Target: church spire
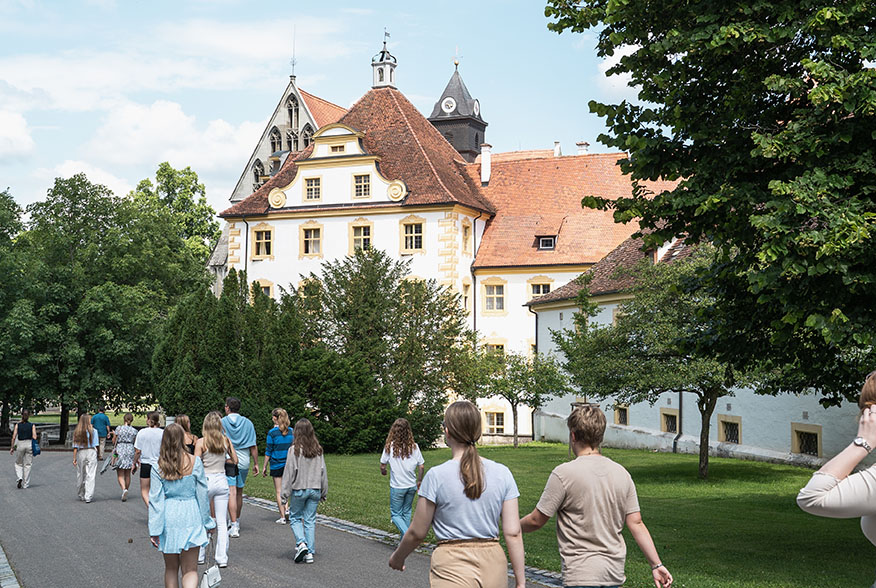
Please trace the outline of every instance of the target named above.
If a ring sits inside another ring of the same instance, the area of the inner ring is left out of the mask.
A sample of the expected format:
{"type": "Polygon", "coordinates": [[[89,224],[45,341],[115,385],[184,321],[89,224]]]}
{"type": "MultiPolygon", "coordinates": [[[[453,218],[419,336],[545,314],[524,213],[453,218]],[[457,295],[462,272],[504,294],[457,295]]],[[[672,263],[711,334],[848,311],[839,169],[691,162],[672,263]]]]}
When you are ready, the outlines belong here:
{"type": "Polygon", "coordinates": [[[397,63],[397,59],[387,50],[387,39],[391,36],[385,29],[384,34],[383,48],[372,59],[373,83],[372,88],[387,87],[396,88],[394,73],[397,63]]]}
{"type": "Polygon", "coordinates": [[[428,119],[457,151],[468,161],[472,162],[480,151],[480,146],[485,140],[485,129],[487,124],[481,116],[479,101],[471,96],[458,70],[459,61],[457,57],[454,61],[455,69],[428,119]]]}

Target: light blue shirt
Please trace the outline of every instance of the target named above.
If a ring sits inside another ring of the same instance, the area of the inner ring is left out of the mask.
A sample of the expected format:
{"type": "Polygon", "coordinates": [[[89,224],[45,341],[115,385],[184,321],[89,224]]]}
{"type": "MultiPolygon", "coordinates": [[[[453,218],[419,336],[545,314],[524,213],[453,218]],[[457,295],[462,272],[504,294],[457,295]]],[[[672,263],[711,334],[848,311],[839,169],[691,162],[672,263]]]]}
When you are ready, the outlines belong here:
{"type": "Polygon", "coordinates": [[[253,423],[247,418],[242,416],[238,413],[231,413],[222,418],[222,422],[225,432],[235,449],[239,451],[256,445],[256,436],[253,423]]]}
{"type": "Polygon", "coordinates": [[[92,429],[92,432],[89,443],[87,445],[83,445],[78,443],[73,442],[73,447],[79,449],[97,448],[99,441],[98,433],[96,429],[92,429]]]}
{"type": "Polygon", "coordinates": [[[450,460],[429,470],[422,481],[419,495],[435,503],[436,507],[432,523],[435,536],[439,540],[478,539],[497,538],[502,508],[505,501],[518,498],[520,494],[513,476],[507,467],[491,460],[481,458],[485,481],[484,491],[478,499],[472,500],[465,496],[463,483],[459,474],[459,461],[450,460]]]}

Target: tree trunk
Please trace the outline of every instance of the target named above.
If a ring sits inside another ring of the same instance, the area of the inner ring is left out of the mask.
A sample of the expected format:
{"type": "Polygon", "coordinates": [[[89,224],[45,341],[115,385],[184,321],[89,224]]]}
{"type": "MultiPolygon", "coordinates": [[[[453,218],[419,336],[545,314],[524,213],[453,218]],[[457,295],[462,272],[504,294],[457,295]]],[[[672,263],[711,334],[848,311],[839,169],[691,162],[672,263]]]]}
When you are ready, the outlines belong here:
{"type": "Polygon", "coordinates": [[[709,444],[710,420],[716,406],[717,401],[721,394],[713,391],[714,392],[706,392],[704,396],[699,397],[697,402],[699,410],[701,414],[701,425],[699,455],[699,478],[706,480],[708,476],[709,460],[709,444]]]}
{"type": "Polygon", "coordinates": [[[511,407],[512,411],[513,427],[513,445],[516,449],[518,446],[518,408],[517,404],[512,404],[511,407]]]}
{"type": "Polygon", "coordinates": [[[60,421],[60,442],[62,445],[65,443],[67,435],[69,428],[69,418],[70,410],[67,404],[62,402],[61,406],[60,421]]]}
{"type": "Polygon", "coordinates": [[[0,409],[0,436],[11,436],[10,423],[10,408],[8,399],[4,398],[2,402],[2,409],[0,409]]]}

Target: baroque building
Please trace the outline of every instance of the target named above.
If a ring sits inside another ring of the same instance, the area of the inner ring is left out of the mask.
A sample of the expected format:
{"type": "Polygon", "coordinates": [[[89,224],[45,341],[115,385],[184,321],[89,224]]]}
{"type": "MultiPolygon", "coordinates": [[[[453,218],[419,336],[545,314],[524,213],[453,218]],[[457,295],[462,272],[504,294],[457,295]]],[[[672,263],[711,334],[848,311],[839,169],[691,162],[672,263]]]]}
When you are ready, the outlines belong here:
{"type": "MultiPolygon", "coordinates": [[[[625,154],[589,154],[582,142],[578,154],[563,156],[558,145],[551,149],[494,153],[485,140],[486,125],[477,100],[473,99],[456,68],[427,120],[397,88],[397,62],[385,46],[372,59],[372,86],[348,111],[296,89],[293,78],[242,178],[243,192],[234,191],[231,206],[220,214],[227,224],[211,264],[219,279],[230,267],[241,269],[269,295],[277,296],[279,287],[299,286],[300,275],[319,271],[322,261],[350,255],[357,247],[377,247],[398,259],[411,259],[411,272],[415,278],[432,279],[460,294],[471,328],[494,350],[531,354],[536,348],[536,318],[524,304],[577,277],[629,237],[634,227],[615,224],[610,213],[581,208],[581,199],[589,194],[612,198],[631,193],[631,183],[616,164],[625,154]],[[304,119],[302,104],[307,104],[307,124],[316,125],[306,144],[300,133],[297,148],[285,139],[296,123],[286,106],[290,96],[299,101],[298,128],[304,119]],[[270,170],[256,178],[252,165],[269,151],[270,170]]],[[[495,439],[512,434],[511,409],[505,400],[494,398],[480,401],[486,437],[495,439]]],[[[520,407],[519,434],[532,435],[531,410],[520,407]]]]}

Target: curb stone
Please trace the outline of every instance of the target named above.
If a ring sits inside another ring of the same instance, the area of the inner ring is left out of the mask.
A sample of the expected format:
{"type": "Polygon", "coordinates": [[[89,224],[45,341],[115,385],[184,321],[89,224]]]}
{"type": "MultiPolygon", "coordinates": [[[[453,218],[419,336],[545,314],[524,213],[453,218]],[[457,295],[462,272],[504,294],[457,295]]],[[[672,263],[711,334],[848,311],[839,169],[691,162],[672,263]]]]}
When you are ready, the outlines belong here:
{"type": "Polygon", "coordinates": [[[21,588],[1,546],[0,547],[0,588],[21,588]]]}
{"type": "MultiPolygon", "coordinates": [[[[317,522],[323,526],[349,533],[364,538],[378,541],[388,545],[395,546],[399,541],[398,533],[389,532],[317,513],[317,522]]],[[[525,566],[525,573],[527,581],[551,588],[563,588],[561,573],[525,566]]],[[[276,511],[276,503],[265,499],[244,495],[243,499],[245,503],[270,511],[276,511]]],[[[437,545],[429,543],[423,543],[416,551],[423,554],[430,555],[437,545]]],[[[509,576],[513,575],[509,564],[509,576]]],[[[5,585],[0,584],[0,588],[6,588],[5,585]]]]}

